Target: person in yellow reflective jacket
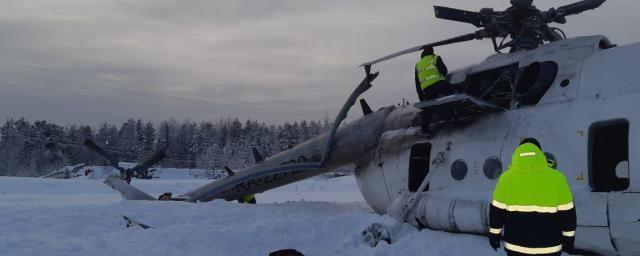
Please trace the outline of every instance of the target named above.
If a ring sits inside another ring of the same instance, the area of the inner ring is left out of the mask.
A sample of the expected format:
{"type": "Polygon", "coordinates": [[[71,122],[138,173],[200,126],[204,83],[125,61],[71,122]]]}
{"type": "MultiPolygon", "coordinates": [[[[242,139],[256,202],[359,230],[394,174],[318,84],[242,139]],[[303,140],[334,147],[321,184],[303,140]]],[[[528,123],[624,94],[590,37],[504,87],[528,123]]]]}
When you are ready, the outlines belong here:
{"type": "Polygon", "coordinates": [[[245,203],[254,204],[258,203],[256,201],[255,195],[251,194],[253,195],[248,195],[241,198],[237,200],[240,203],[245,203]]]}
{"type": "Polygon", "coordinates": [[[539,143],[534,139],[525,139],[515,151],[512,157],[512,162],[508,170],[501,175],[495,189],[490,209],[490,244],[496,251],[500,246],[500,239],[504,239],[504,247],[508,255],[560,255],[562,250],[570,252],[573,248],[576,226],[576,211],[574,207],[572,194],[565,176],[560,172],[550,167],[539,143]]]}
{"type": "MultiPolygon", "coordinates": [[[[426,101],[436,99],[440,97],[449,95],[455,93],[455,88],[446,79],[448,72],[448,70],[441,57],[435,54],[432,47],[425,47],[422,52],[420,61],[416,64],[415,71],[415,81],[416,87],[420,101],[426,101]]],[[[429,110],[422,110],[422,132],[430,136],[430,126],[434,118],[434,114],[442,114],[447,111],[440,110],[436,107],[433,107],[429,110]]]]}
{"type": "Polygon", "coordinates": [[[416,65],[415,70],[415,81],[416,87],[420,101],[425,101],[437,98],[438,95],[448,92],[451,88],[450,84],[445,79],[448,73],[448,70],[441,57],[435,54],[432,47],[427,47],[422,50],[421,59],[416,65]]]}

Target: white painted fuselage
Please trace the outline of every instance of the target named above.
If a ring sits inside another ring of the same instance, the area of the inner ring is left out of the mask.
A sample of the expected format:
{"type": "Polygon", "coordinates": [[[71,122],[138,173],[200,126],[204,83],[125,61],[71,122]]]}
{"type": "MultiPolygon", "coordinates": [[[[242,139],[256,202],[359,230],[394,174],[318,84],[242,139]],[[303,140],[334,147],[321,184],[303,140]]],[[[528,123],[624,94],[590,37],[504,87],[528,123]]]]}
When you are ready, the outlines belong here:
{"type": "MultiPolygon", "coordinates": [[[[602,49],[609,41],[600,35],[559,41],[533,50],[491,56],[482,63],[453,72],[448,79],[453,84],[464,82],[468,76],[484,71],[515,64],[523,68],[535,62],[555,62],[558,66],[558,73],[551,87],[537,105],[521,108],[511,108],[506,111],[481,117],[462,127],[445,127],[432,138],[426,138],[414,127],[388,131],[381,136],[376,147],[358,162],[356,174],[360,188],[367,202],[379,213],[393,212],[392,202],[409,194],[411,148],[416,144],[430,144],[429,172],[433,172],[428,192],[433,201],[421,207],[441,208],[440,210],[418,209],[424,215],[435,214],[440,216],[424,216],[444,223],[432,223],[431,227],[456,232],[482,233],[487,221],[485,208],[473,206],[474,202],[489,202],[497,179],[485,174],[485,165],[499,163],[504,171],[511,162],[511,154],[523,138],[532,137],[540,140],[544,151],[554,155],[558,163],[558,169],[567,177],[574,195],[578,216],[577,247],[605,254],[640,255],[640,165],[638,161],[640,148],[640,44],[602,49]],[[624,167],[628,167],[628,188],[594,193],[595,173],[602,171],[591,165],[593,160],[594,129],[608,123],[626,123],[628,127],[628,161],[624,167]],[[452,164],[457,161],[465,164],[467,170],[462,180],[452,177],[452,164]]],[[[412,106],[396,108],[386,119],[409,123],[418,116],[421,110],[412,106]]]]}

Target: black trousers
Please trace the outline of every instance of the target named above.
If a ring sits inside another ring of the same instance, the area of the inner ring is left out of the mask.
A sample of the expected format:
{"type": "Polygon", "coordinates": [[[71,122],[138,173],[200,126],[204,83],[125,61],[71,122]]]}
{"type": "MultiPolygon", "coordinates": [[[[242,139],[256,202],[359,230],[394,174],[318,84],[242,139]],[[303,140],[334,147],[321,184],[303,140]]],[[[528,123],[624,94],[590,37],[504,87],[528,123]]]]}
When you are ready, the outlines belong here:
{"type": "Polygon", "coordinates": [[[421,93],[420,98],[424,100],[425,101],[436,99],[440,97],[447,96],[455,93],[455,89],[453,85],[448,82],[443,80],[424,89],[421,93]]]}
{"type": "Polygon", "coordinates": [[[561,252],[559,252],[551,254],[534,254],[536,255],[530,254],[526,254],[515,252],[505,249],[505,253],[506,252],[508,256],[560,256],[561,254],[561,252]]]}
{"type": "MultiPolygon", "coordinates": [[[[424,89],[421,93],[420,97],[426,101],[431,100],[450,95],[454,94],[456,91],[455,87],[447,81],[441,81],[424,89]]],[[[430,125],[436,118],[442,117],[446,114],[444,110],[437,106],[434,106],[429,109],[422,111],[422,131],[425,133],[430,133],[430,125]]]]}

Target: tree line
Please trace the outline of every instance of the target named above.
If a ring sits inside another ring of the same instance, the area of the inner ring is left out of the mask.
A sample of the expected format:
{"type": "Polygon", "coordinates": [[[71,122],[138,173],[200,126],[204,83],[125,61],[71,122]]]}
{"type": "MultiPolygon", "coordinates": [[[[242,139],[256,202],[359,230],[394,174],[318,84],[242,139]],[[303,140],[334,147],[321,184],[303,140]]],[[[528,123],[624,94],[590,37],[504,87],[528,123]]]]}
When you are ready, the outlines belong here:
{"type": "Polygon", "coordinates": [[[250,120],[242,122],[237,118],[221,119],[215,122],[207,121],[195,122],[187,120],[182,122],[171,120],[163,121],[158,125],[140,120],[130,119],[118,125],[105,122],[96,129],[88,125],[76,125],[62,126],[44,121],[30,122],[22,118],[7,120],[0,128],[0,176],[41,176],[61,167],[83,163],[90,165],[94,164],[105,165],[105,160],[83,146],[84,139],[89,139],[105,149],[109,154],[122,162],[141,162],[159,148],[166,148],[167,157],[159,165],[163,167],[211,169],[219,169],[225,166],[233,168],[241,168],[253,163],[252,148],[256,148],[264,157],[269,156],[315,137],[330,129],[330,124],[327,120],[321,121],[311,121],[303,120],[276,125],[250,120]]]}

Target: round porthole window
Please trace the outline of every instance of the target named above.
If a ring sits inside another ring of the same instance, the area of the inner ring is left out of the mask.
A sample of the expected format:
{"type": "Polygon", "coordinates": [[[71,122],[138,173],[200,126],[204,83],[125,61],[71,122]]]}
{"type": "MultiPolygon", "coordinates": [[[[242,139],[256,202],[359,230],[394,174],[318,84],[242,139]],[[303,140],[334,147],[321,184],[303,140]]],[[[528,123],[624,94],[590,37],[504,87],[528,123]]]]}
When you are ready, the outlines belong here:
{"type": "Polygon", "coordinates": [[[502,164],[500,160],[496,157],[489,157],[485,162],[483,166],[483,171],[486,177],[493,180],[498,178],[500,175],[502,171],[502,164]]]}
{"type": "Polygon", "coordinates": [[[468,171],[468,168],[466,163],[462,160],[457,160],[452,164],[451,169],[451,175],[454,179],[459,181],[464,179],[465,178],[468,171]]]}

